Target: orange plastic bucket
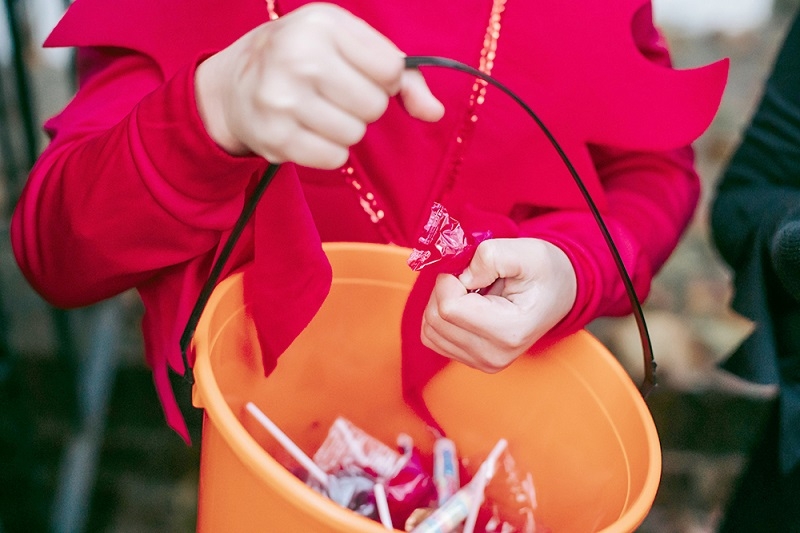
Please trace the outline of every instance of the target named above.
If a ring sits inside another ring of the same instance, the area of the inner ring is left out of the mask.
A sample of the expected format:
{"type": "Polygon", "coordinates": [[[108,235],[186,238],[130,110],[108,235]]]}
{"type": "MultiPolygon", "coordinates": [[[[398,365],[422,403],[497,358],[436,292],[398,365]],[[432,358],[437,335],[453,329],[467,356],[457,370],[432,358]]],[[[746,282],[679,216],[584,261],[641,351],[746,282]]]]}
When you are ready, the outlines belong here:
{"type": "MultiPolygon", "coordinates": [[[[245,403],[253,401],[310,456],[323,441],[332,422],[340,414],[385,443],[394,443],[399,433],[409,433],[424,452],[431,451],[433,441],[430,432],[402,401],[400,375],[400,317],[415,274],[407,266],[408,249],[378,245],[341,243],[325,245],[334,273],[333,289],[316,318],[280,359],[277,369],[265,380],[255,330],[243,301],[241,274],[221,281],[207,305],[193,339],[196,354],[194,404],[204,410],[198,503],[198,532],[350,532],[381,533],[383,525],[343,508],[310,489],[284,466],[289,456],[245,411],[245,403]]],[[[536,520],[556,532],[629,532],[641,523],[651,507],[660,480],[661,458],[657,432],[644,400],[615,358],[593,337],[583,330],[544,351],[523,357],[502,372],[491,376],[455,363],[447,366],[424,390],[424,397],[435,417],[471,464],[477,466],[498,440],[505,437],[519,467],[532,474],[538,502],[536,520]]]]}

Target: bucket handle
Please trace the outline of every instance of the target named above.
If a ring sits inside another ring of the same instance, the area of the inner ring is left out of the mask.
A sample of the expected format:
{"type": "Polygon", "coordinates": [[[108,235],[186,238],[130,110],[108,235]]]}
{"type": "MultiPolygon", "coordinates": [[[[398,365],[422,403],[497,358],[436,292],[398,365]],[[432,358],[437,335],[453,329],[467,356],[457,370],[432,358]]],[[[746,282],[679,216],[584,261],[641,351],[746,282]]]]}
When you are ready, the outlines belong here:
{"type": "MultiPolygon", "coordinates": [[[[585,200],[599,228],[612,255],[630,301],[641,341],[644,362],[644,378],[638,390],[645,399],[656,385],[655,372],[656,366],[650,338],[641,304],[635,291],[633,284],[618,250],[598,208],[578,173],[553,135],[534,111],[518,96],[504,85],[492,77],[470,66],[448,58],[431,56],[407,56],[405,60],[405,66],[410,69],[425,66],[449,68],[470,74],[498,88],[518,103],[536,123],[554,148],[571,175],[585,200]]],[[[222,270],[245,226],[255,210],[257,204],[279,168],[279,164],[270,163],[260,179],[254,191],[246,204],[213,267],[206,282],[202,288],[180,339],[180,345],[184,368],[184,376],[191,385],[194,380],[192,369],[188,362],[188,349],[203,311],[221,275],[222,270]]]]}

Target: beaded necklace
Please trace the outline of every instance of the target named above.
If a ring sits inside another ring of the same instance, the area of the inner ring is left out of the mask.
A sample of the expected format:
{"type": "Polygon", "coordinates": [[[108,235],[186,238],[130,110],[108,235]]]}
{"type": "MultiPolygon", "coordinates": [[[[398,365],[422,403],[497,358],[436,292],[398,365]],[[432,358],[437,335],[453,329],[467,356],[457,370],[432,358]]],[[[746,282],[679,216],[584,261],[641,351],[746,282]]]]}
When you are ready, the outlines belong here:
{"type": "MultiPolygon", "coordinates": [[[[455,138],[456,147],[442,194],[454,186],[467,143],[471,136],[478,118],[478,108],[485,100],[488,83],[477,77],[473,84],[464,118],[455,138]]],[[[383,221],[386,215],[381,203],[365,179],[359,179],[353,164],[349,160],[340,170],[342,177],[355,193],[361,207],[386,243],[393,243],[394,239],[383,221]]],[[[478,70],[487,76],[491,74],[496,56],[502,17],[507,0],[493,0],[490,14],[480,54],[478,70]]],[[[275,20],[280,17],[276,9],[276,0],[266,0],[269,20],[275,20]]]]}

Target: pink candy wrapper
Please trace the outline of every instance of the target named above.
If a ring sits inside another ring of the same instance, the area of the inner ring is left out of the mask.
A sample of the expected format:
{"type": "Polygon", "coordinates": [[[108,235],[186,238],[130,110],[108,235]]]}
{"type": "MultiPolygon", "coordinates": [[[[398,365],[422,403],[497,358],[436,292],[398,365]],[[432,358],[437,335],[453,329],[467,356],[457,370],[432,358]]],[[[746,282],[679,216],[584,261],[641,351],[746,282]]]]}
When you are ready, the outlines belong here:
{"type": "Polygon", "coordinates": [[[343,417],[338,417],[332,425],[326,438],[313,457],[315,463],[323,470],[331,474],[339,470],[351,471],[356,470],[361,470],[374,477],[388,480],[395,476],[407,461],[407,458],[365,432],[343,417]]]}
{"type": "Polygon", "coordinates": [[[435,500],[435,490],[431,476],[423,468],[418,452],[413,449],[412,443],[407,443],[401,454],[365,432],[343,417],[338,417],[333,423],[325,440],[315,454],[313,460],[318,466],[331,475],[354,474],[361,473],[384,484],[390,513],[395,524],[403,524],[414,509],[425,506],[435,500]]]}
{"type": "Polygon", "coordinates": [[[386,489],[391,516],[395,524],[404,524],[413,511],[418,508],[430,506],[436,502],[436,491],[431,476],[424,468],[418,450],[414,449],[405,465],[388,483],[386,489]]]}
{"type": "Polygon", "coordinates": [[[442,272],[449,273],[456,275],[461,273],[471,260],[477,246],[484,240],[491,238],[491,233],[483,232],[467,234],[457,220],[451,217],[445,208],[436,201],[432,207],[430,216],[418,241],[418,246],[414,248],[408,260],[408,264],[415,272],[438,262],[442,272]]]}

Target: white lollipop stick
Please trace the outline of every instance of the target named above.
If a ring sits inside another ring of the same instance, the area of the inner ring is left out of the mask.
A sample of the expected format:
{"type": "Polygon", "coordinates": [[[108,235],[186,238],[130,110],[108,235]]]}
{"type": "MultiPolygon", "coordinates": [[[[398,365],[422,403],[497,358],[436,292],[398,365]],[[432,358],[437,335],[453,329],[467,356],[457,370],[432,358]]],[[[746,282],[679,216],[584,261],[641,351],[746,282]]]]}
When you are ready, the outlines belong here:
{"type": "Polygon", "coordinates": [[[308,471],[310,475],[319,481],[323,487],[328,488],[328,475],[309,457],[273,422],[252,402],[248,402],[245,407],[287,451],[290,455],[308,471]]]}
{"type": "Polygon", "coordinates": [[[394,528],[391,517],[384,485],[380,481],[374,485],[373,488],[380,520],[384,527],[388,530],[394,530],[394,528]]]}

